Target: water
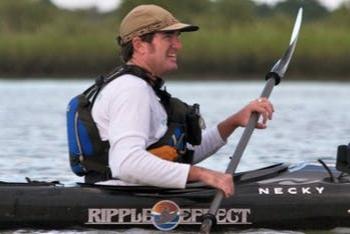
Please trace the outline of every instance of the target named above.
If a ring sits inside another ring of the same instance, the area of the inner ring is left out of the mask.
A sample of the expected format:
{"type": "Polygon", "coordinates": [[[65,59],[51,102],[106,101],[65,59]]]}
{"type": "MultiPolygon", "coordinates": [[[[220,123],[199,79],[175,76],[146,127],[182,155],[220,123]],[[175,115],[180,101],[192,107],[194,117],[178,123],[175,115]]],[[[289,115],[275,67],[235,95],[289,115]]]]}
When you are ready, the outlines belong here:
{"type": "MultiPolygon", "coordinates": [[[[36,80],[18,80],[14,81],[0,80],[0,147],[0,180],[24,182],[26,177],[36,180],[59,180],[67,185],[83,181],[70,172],[67,153],[65,121],[65,109],[70,98],[82,91],[90,85],[91,81],[59,80],[40,81],[36,80]]],[[[337,145],[346,144],[350,141],[350,113],[348,109],[350,105],[350,83],[292,82],[284,82],[274,89],[271,98],[276,110],[267,130],[255,130],[239,165],[238,171],[257,168],[280,162],[296,163],[302,161],[311,161],[320,158],[335,158],[337,145]]],[[[191,81],[177,82],[167,82],[167,88],[173,95],[181,98],[189,103],[201,103],[201,110],[208,126],[212,126],[233,113],[247,103],[260,95],[265,82],[255,82],[191,81]]],[[[239,128],[229,140],[227,145],[220,150],[216,155],[202,163],[202,166],[224,171],[242,132],[239,128]]],[[[263,230],[246,230],[239,233],[288,233],[297,234],[302,232],[263,230]]],[[[70,230],[68,231],[52,231],[49,233],[106,233],[93,230],[70,230]]],[[[30,233],[35,232],[46,233],[42,230],[13,230],[5,233],[30,233]]],[[[158,233],[135,229],[129,229],[120,233],[158,233]]],[[[349,229],[338,229],[322,233],[350,233],[349,229]]]]}

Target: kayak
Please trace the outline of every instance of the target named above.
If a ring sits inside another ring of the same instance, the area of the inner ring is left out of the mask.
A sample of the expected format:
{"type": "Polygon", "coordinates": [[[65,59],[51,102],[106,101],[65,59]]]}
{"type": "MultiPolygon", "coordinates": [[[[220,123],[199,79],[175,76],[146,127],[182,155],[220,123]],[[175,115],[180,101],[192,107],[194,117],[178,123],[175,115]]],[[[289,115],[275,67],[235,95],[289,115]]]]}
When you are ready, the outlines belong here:
{"type": "MultiPolygon", "coordinates": [[[[66,186],[56,182],[44,182],[28,180],[28,183],[20,183],[0,182],[0,228],[7,228],[29,227],[36,228],[59,228],[80,227],[103,228],[125,228],[136,227],[166,230],[191,227],[198,230],[202,215],[207,212],[216,190],[199,183],[190,184],[184,189],[168,189],[145,186],[116,186],[94,185],[79,183],[73,186],[66,186]]],[[[255,228],[324,229],[350,226],[350,178],[347,174],[337,170],[334,163],[327,163],[307,162],[292,165],[278,164],[255,170],[235,174],[235,196],[223,199],[221,206],[216,215],[216,224],[214,228],[218,229],[231,227],[236,228],[255,228]]]]}

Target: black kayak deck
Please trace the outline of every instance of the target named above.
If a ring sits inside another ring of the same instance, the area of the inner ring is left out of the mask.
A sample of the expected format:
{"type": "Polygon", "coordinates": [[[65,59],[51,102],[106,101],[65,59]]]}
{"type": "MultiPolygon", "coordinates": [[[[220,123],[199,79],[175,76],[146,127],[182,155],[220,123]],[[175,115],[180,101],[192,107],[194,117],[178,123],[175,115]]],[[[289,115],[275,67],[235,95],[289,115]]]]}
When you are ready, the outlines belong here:
{"type": "MultiPolygon", "coordinates": [[[[167,189],[145,186],[114,186],[79,184],[70,188],[56,182],[29,181],[29,183],[18,183],[0,182],[0,228],[25,227],[56,228],[83,227],[105,228],[146,227],[155,228],[151,221],[152,213],[159,202],[172,201],[179,207],[179,227],[188,227],[201,225],[200,218],[207,210],[214,194],[215,190],[199,183],[190,184],[184,189],[167,189]]],[[[346,227],[350,226],[350,189],[349,178],[336,170],[333,164],[329,164],[330,171],[338,178],[337,182],[331,181],[329,172],[319,163],[303,163],[296,165],[277,164],[264,168],[247,172],[237,173],[234,178],[236,191],[234,196],[223,200],[222,205],[217,214],[218,228],[278,228],[299,229],[303,228],[318,229],[342,226],[346,227]]]]}

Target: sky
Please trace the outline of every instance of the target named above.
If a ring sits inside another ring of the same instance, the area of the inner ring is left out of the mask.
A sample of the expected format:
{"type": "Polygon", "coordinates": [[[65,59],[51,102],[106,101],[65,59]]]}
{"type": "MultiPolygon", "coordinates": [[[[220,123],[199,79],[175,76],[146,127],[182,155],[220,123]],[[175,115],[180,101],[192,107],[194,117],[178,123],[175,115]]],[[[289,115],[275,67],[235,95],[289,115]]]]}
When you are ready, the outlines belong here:
{"type": "MultiPolygon", "coordinates": [[[[70,9],[81,9],[95,7],[100,11],[103,12],[107,12],[114,9],[118,7],[119,3],[119,0],[51,0],[54,4],[60,7],[70,9]]],[[[339,6],[342,2],[347,0],[319,0],[324,5],[328,8],[332,10],[339,6]]],[[[284,1],[282,0],[255,0],[253,1],[259,2],[263,2],[271,4],[274,4],[279,1],[284,1]]]]}

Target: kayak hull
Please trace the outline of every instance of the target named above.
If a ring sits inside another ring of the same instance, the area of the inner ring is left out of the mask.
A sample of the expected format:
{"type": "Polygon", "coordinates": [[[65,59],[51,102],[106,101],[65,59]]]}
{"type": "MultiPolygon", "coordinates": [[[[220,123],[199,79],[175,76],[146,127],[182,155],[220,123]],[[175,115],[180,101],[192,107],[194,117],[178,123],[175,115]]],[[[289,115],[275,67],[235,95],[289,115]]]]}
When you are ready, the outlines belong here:
{"type": "MultiPolygon", "coordinates": [[[[103,228],[128,228],[132,227],[151,228],[175,228],[192,228],[201,224],[201,216],[206,213],[216,191],[198,184],[182,190],[176,189],[164,189],[149,187],[133,187],[129,188],[80,184],[73,187],[67,187],[50,183],[0,183],[0,228],[32,227],[45,228],[61,228],[80,227],[103,228]]],[[[216,217],[217,225],[213,228],[250,228],[325,229],[350,226],[350,185],[346,176],[341,178],[341,182],[332,182],[329,174],[322,165],[306,163],[287,167],[281,164],[254,171],[235,175],[236,187],[235,196],[224,199],[216,217]]],[[[335,177],[339,177],[340,173],[332,166],[331,169],[335,177]]]]}

